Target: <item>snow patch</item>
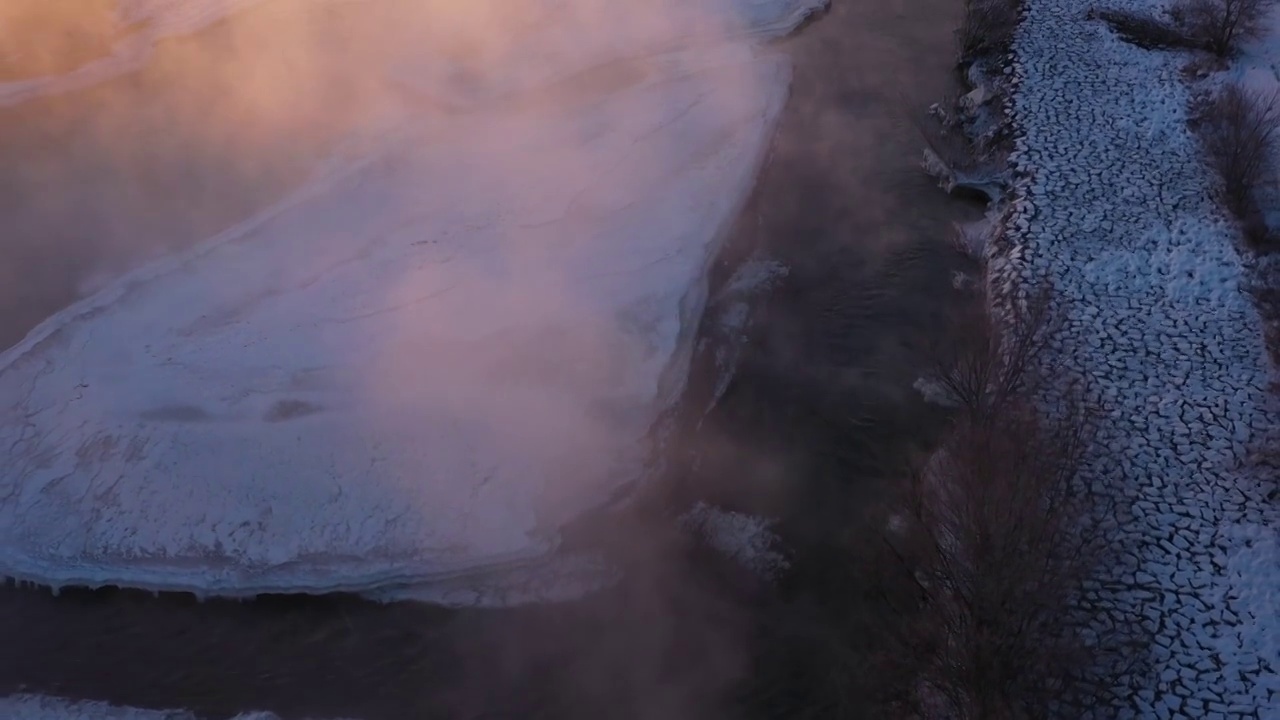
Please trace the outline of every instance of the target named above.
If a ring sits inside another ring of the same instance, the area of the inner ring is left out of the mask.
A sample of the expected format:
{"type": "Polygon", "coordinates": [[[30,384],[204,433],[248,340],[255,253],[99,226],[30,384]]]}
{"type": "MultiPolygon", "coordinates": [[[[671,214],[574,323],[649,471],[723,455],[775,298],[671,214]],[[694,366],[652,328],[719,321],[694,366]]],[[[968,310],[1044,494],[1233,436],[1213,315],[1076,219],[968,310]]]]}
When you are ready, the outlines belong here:
{"type": "Polygon", "coordinates": [[[913,384],[913,388],[919,392],[925,402],[951,409],[960,407],[960,403],[953,395],[941,382],[934,378],[920,377],[913,384]]]}
{"type": "Polygon", "coordinates": [[[682,525],[697,534],[713,548],[764,579],[774,579],[790,566],[785,556],[776,549],[782,544],[772,528],[776,521],[733,511],[724,510],[700,501],[681,518],[682,525]]]}

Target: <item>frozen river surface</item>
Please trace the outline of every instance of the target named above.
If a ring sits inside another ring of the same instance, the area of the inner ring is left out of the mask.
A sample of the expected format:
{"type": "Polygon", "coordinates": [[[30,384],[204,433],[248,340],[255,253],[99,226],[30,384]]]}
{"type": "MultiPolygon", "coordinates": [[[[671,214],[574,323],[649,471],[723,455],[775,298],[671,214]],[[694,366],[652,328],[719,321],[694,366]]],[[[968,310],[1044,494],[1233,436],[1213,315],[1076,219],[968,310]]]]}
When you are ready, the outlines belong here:
{"type": "MultiPolygon", "coordinates": [[[[440,113],[437,78],[425,93],[410,64],[387,70],[404,88],[404,102],[285,201],[186,252],[139,268],[49,319],[0,357],[0,573],[49,585],[116,585],[217,595],[343,591],[462,604],[498,604],[568,593],[606,581],[611,573],[590,557],[551,560],[560,528],[645,475],[651,428],[682,392],[692,340],[706,297],[706,271],[754,182],[787,95],[790,66],[756,40],[789,31],[822,4],[813,0],[687,4],[723,21],[691,34],[688,22],[622,23],[645,31],[596,34],[588,51],[530,61],[473,51],[464,57],[471,65],[467,112],[440,113]],[[639,71],[604,91],[539,104],[539,89],[556,80],[622,59],[639,71]]],[[[529,48],[563,48],[554,22],[510,28],[529,48]]],[[[600,1],[578,0],[562,10],[582,27],[611,28],[600,1]]]]}

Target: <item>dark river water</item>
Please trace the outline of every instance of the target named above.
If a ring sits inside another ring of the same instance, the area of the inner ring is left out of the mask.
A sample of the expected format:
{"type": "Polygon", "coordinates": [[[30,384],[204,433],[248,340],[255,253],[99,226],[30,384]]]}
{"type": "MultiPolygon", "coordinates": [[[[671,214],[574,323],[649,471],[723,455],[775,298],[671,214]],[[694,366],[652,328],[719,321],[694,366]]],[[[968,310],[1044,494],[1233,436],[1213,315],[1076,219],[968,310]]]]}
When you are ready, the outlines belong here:
{"type": "MultiPolygon", "coordinates": [[[[950,222],[976,216],[978,209],[946,198],[917,167],[922,142],[912,120],[950,93],[959,0],[836,0],[832,12],[780,43],[795,62],[793,93],[769,162],[732,236],[714,281],[722,283],[743,258],[762,255],[788,265],[789,275],[757,307],[737,375],[712,413],[702,414],[716,381],[709,354],[697,358],[667,477],[632,513],[581,529],[582,541],[604,543],[628,572],[619,586],[580,601],[544,607],[456,611],[411,604],[377,605],[346,597],[272,597],[245,604],[120,591],[51,593],[11,587],[0,589],[0,694],[36,692],[153,708],[187,708],[210,718],[258,708],[289,717],[432,718],[689,718],[801,715],[783,699],[761,699],[751,689],[767,683],[778,612],[799,628],[821,626],[821,615],[793,584],[771,589],[698,550],[673,529],[666,512],[699,498],[783,519],[780,529],[800,554],[840,532],[892,477],[893,461],[928,443],[942,419],[911,389],[961,295],[951,287],[952,271],[966,269],[945,242],[950,222]]],[[[145,70],[93,89],[0,109],[0,345],[12,344],[42,318],[72,301],[87,280],[112,262],[167,251],[206,236],[286,193],[362,114],[378,112],[377,97],[366,96],[348,56],[323,61],[324,83],[296,82],[290,97],[264,102],[242,78],[292,74],[298,57],[250,50],[270,46],[270,5],[185,39],[164,42],[145,70]],[[210,105],[245,117],[246,134],[200,121],[210,105]]],[[[355,5],[317,9],[315,21],[353,39],[364,31],[355,5]]],[[[799,630],[786,640],[788,651],[805,652],[805,634],[799,630]]]]}

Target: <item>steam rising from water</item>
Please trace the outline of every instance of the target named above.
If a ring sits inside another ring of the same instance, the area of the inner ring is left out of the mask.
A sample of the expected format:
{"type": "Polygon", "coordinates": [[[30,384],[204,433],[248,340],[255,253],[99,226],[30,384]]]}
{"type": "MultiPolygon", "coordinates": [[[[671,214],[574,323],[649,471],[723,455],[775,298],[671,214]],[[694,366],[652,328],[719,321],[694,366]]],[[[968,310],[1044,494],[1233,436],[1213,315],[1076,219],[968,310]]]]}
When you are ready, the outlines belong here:
{"type": "MultiPolygon", "coordinates": [[[[220,85],[227,97],[183,119],[231,135],[235,152],[267,152],[282,135],[345,111],[354,150],[284,204],[174,260],[147,267],[50,319],[0,359],[0,392],[13,410],[4,483],[24,489],[28,499],[0,503],[9,573],[51,583],[114,583],[231,594],[289,590],[371,589],[537,558],[556,543],[555,531],[643,472],[645,435],[683,386],[693,335],[706,299],[706,271],[755,179],[789,78],[781,57],[761,52],[751,38],[787,30],[817,5],[808,0],[456,2],[371,2],[343,7],[280,0],[233,22],[210,52],[289,59],[271,71],[228,77],[216,62],[174,66],[180,86],[220,85]],[[330,96],[325,83],[339,65],[353,95],[330,96]]],[[[132,183],[131,156],[114,154],[110,137],[100,137],[116,183],[132,183]]],[[[154,28],[173,28],[160,12],[154,28]]]]}

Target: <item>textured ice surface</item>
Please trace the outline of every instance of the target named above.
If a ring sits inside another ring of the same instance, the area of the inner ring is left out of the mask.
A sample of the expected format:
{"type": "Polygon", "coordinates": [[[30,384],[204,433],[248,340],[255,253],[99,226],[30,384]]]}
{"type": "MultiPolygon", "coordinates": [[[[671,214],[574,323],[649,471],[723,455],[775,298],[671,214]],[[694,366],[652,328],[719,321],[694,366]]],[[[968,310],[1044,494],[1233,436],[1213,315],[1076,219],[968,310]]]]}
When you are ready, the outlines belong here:
{"type": "MultiPolygon", "coordinates": [[[[196,720],[196,715],[182,710],[156,710],[119,706],[93,701],[76,701],[55,697],[35,695],[16,695],[0,698],[0,716],[6,720],[196,720]]],[[[238,714],[228,720],[280,720],[274,713],[251,711],[238,714]]]]}
{"type": "Polygon", "coordinates": [[[0,698],[0,716],[10,720],[194,720],[195,716],[188,712],[177,710],[150,710],[110,705],[102,702],[76,701],[61,698],[33,695],[17,695],[0,698]]]}
{"type": "Polygon", "coordinates": [[[706,299],[706,269],[751,187],[786,95],[790,68],[782,57],[737,45],[666,57],[634,84],[596,97],[460,118],[411,118],[381,152],[304,189],[286,203],[186,254],[136,271],[47,321],[0,358],[0,572],[49,584],[114,584],[222,595],[347,590],[380,593],[525,565],[555,548],[558,528],[642,473],[648,429],[683,388],[692,335],[706,299]]]}

